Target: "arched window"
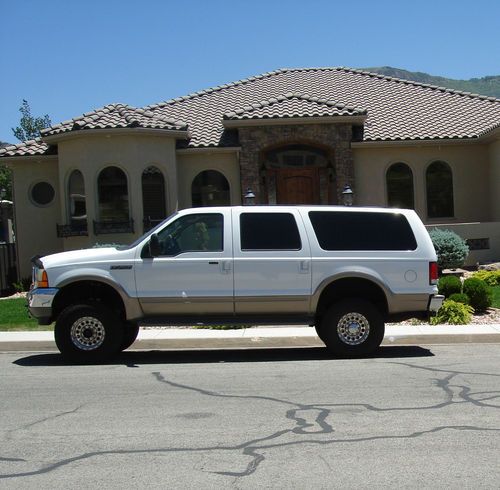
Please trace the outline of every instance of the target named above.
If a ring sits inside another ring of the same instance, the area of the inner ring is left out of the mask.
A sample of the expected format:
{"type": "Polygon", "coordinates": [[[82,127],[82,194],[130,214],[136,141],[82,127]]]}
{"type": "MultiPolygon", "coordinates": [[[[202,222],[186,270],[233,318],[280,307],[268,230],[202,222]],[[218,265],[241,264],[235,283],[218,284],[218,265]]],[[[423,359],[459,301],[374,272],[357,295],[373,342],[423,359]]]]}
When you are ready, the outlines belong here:
{"type": "Polygon", "coordinates": [[[264,158],[266,168],[270,169],[291,168],[320,167],[326,167],[328,164],[328,156],[326,151],[322,149],[307,145],[299,144],[293,144],[279,147],[265,152],[264,158]]]}
{"type": "Polygon", "coordinates": [[[212,170],[207,170],[198,174],[193,181],[192,186],[192,201],[193,207],[214,206],[230,205],[230,199],[229,184],[225,176],[220,172],[212,170]]]}
{"type": "Polygon", "coordinates": [[[409,209],[414,209],[414,194],[413,175],[409,166],[402,162],[398,162],[390,166],[386,174],[387,192],[388,206],[409,209]]]}
{"type": "Polygon", "coordinates": [[[82,173],[78,170],[74,170],[71,174],[68,181],[68,206],[69,222],[73,230],[87,230],[87,221],[86,200],[84,180],[82,173]]]}
{"type": "Polygon", "coordinates": [[[98,178],[99,217],[102,222],[123,222],[129,220],[129,202],[127,178],[124,172],[116,166],[110,166],[101,171],[98,178]]]}
{"type": "Polygon", "coordinates": [[[143,217],[144,231],[148,230],[163,220],[166,216],[165,189],[165,181],[162,173],[157,167],[151,166],[142,171],[142,190],[143,212],[143,217]]]}
{"type": "Polygon", "coordinates": [[[446,162],[440,161],[435,161],[428,166],[426,173],[427,212],[429,218],[437,218],[454,217],[453,179],[452,172],[450,167],[446,162]]]}

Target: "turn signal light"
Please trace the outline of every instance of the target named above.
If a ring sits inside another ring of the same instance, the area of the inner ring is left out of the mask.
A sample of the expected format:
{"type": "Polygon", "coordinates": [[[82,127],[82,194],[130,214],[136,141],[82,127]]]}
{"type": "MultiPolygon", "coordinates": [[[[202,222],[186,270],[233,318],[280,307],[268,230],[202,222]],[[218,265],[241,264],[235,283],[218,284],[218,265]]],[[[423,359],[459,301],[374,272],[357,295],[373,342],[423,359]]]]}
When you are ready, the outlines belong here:
{"type": "Polygon", "coordinates": [[[430,262],[429,265],[429,284],[432,285],[436,285],[438,281],[438,267],[437,262],[430,262]]]}
{"type": "Polygon", "coordinates": [[[38,272],[41,272],[41,277],[37,282],[37,286],[40,288],[48,288],[49,286],[48,278],[47,274],[45,270],[41,271],[38,272]]]}

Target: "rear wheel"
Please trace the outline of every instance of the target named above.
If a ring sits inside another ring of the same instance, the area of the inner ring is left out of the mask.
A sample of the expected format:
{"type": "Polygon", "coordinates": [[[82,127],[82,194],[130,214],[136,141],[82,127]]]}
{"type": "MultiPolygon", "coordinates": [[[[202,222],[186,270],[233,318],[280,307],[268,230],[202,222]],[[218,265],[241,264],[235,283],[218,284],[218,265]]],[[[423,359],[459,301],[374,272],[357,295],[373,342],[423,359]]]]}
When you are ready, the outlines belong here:
{"type": "Polygon", "coordinates": [[[63,310],[56,321],[55,330],[55,341],[62,355],[68,360],[80,362],[94,362],[108,359],[118,352],[123,339],[123,330],[122,323],[116,314],[108,308],[98,303],[86,303],[69,306],[63,310]]]}
{"type": "Polygon", "coordinates": [[[383,340],[385,329],[383,318],[379,310],[371,303],[365,300],[357,299],[346,299],[333,304],[325,313],[317,329],[319,337],[333,354],[345,357],[353,357],[366,355],[376,350],[383,340]]]}

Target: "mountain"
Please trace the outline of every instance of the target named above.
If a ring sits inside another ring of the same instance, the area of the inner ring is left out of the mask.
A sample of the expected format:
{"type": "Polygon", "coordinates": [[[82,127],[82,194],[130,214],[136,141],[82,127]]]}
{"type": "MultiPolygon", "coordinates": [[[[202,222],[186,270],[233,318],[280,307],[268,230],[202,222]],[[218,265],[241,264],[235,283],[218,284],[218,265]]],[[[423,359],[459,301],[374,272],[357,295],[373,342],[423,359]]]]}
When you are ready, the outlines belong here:
{"type": "Polygon", "coordinates": [[[457,90],[495,97],[500,99],[500,75],[488,76],[480,78],[472,78],[468,80],[459,80],[436,76],[421,72],[414,72],[402,69],[385,66],[379,67],[361,68],[362,70],[381,74],[387,76],[404,79],[426,84],[441,86],[457,90]]]}

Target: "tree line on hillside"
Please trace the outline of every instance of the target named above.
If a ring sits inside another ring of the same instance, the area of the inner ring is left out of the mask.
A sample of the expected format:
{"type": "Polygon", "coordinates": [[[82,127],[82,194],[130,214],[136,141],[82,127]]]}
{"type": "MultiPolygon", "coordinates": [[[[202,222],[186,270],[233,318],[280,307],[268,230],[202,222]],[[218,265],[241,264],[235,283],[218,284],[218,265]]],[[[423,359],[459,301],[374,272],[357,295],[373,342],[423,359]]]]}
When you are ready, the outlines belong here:
{"type": "Polygon", "coordinates": [[[363,70],[381,74],[382,75],[408,80],[431,85],[441,86],[456,90],[474,93],[493,97],[500,98],[500,75],[488,76],[480,78],[472,78],[468,80],[460,80],[447,78],[439,76],[435,76],[422,72],[414,72],[402,69],[385,66],[381,67],[360,68],[363,70]]]}

